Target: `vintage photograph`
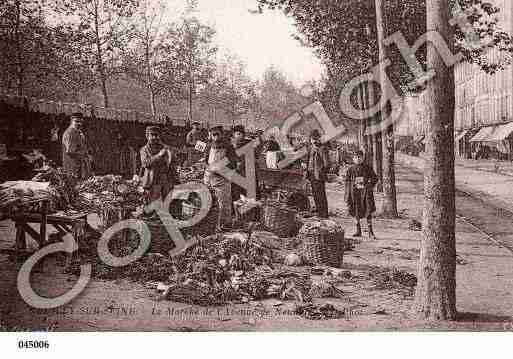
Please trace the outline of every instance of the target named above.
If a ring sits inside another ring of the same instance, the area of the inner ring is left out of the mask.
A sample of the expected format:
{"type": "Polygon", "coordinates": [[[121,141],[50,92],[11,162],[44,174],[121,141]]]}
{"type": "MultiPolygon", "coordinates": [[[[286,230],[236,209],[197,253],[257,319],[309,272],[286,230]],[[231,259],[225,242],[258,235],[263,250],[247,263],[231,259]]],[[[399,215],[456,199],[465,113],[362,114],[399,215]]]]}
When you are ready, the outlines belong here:
{"type": "MultiPolygon", "coordinates": [[[[0,0],[0,329],[2,333],[137,332],[512,332],[513,323],[513,3],[508,0],[0,0]]],[[[45,342],[18,340],[17,349],[45,349],[45,342]]]]}

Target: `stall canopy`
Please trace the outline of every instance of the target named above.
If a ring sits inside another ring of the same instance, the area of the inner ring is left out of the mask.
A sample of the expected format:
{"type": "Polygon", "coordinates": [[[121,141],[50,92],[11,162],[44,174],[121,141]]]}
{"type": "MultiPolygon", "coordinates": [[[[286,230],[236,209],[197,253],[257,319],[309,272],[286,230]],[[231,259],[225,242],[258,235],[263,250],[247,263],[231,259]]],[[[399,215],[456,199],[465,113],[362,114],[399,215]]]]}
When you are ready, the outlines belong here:
{"type": "Polygon", "coordinates": [[[495,126],[488,126],[480,129],[470,140],[470,142],[486,142],[490,141],[488,139],[489,137],[494,131],[495,126]]]}
{"type": "Polygon", "coordinates": [[[477,134],[471,138],[470,142],[497,142],[506,140],[513,132],[513,122],[494,126],[489,126],[481,128],[477,134]]]}
{"type": "Polygon", "coordinates": [[[467,135],[468,132],[469,134],[469,130],[463,130],[463,131],[456,135],[455,137],[455,141],[458,142],[462,139],[467,135]]]}
{"type": "Polygon", "coordinates": [[[422,143],[424,141],[425,137],[424,135],[422,135],[415,137],[414,140],[415,143],[422,143]]]}
{"type": "Polygon", "coordinates": [[[507,139],[513,132],[513,122],[508,123],[497,126],[494,130],[494,131],[488,139],[488,141],[503,141],[507,139]]]}

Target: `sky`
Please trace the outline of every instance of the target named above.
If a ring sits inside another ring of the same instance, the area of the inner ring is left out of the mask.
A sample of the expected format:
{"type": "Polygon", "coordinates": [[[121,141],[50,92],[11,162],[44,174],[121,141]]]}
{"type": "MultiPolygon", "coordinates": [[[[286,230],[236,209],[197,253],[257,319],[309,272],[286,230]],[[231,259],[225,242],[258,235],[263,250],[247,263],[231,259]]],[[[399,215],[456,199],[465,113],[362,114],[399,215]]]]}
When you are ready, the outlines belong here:
{"type": "Polygon", "coordinates": [[[275,65],[286,73],[289,79],[299,86],[312,79],[319,80],[324,68],[311,49],[304,47],[296,40],[291,37],[295,30],[292,20],[279,11],[266,11],[262,14],[252,14],[247,10],[255,10],[257,1],[253,0],[199,0],[198,10],[195,16],[207,24],[213,26],[217,31],[216,42],[220,49],[220,53],[227,52],[234,54],[246,63],[248,75],[254,79],[261,79],[265,69],[271,65],[275,65]]]}

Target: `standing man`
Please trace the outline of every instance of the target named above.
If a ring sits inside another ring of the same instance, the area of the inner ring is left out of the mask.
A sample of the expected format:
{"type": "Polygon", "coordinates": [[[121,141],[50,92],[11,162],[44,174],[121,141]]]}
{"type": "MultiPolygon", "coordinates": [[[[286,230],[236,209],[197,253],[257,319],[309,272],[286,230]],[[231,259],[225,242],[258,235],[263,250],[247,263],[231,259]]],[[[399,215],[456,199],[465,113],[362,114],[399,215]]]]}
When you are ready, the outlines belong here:
{"type": "MultiPolygon", "coordinates": [[[[245,137],[245,131],[244,126],[238,125],[233,127],[231,143],[235,151],[240,148],[246,145],[249,141],[245,137]]],[[[232,183],[231,187],[232,197],[232,201],[234,202],[240,199],[241,194],[246,195],[246,190],[235,183],[232,183]]],[[[244,177],[245,175],[245,160],[244,155],[240,156],[237,156],[236,170],[238,174],[244,177]]]]}
{"type": "Polygon", "coordinates": [[[218,173],[218,170],[224,167],[226,159],[229,162],[225,165],[230,169],[235,169],[237,164],[237,157],[234,149],[232,145],[223,135],[223,129],[220,125],[210,129],[210,142],[205,150],[207,166],[204,176],[204,183],[214,191],[217,200],[219,211],[219,216],[217,226],[217,231],[222,231],[231,228],[232,222],[232,205],[231,184],[230,180],[218,173]]]}
{"type": "Polygon", "coordinates": [[[310,135],[310,145],[307,152],[305,170],[305,176],[310,182],[318,216],[321,218],[328,218],[328,205],[325,186],[327,179],[327,175],[329,168],[329,160],[327,151],[321,142],[321,133],[317,130],[313,130],[310,135]]]}
{"type": "Polygon", "coordinates": [[[198,122],[194,122],[193,124],[192,122],[192,128],[190,132],[186,135],[186,142],[187,146],[191,147],[195,146],[197,141],[202,141],[202,137],[200,125],[198,122]]]}
{"type": "Polygon", "coordinates": [[[145,190],[146,202],[148,204],[158,200],[164,201],[175,185],[177,180],[176,170],[174,166],[174,155],[171,148],[162,142],[160,135],[161,132],[159,126],[148,126],[146,132],[147,144],[140,149],[141,165],[143,170],[142,185],[145,190]]]}
{"type": "Polygon", "coordinates": [[[280,146],[273,135],[271,135],[265,145],[266,157],[266,164],[268,168],[273,169],[277,169],[278,167],[278,163],[283,157],[282,155],[280,146]]]}
{"type": "Polygon", "coordinates": [[[73,113],[71,116],[71,123],[64,133],[62,139],[63,150],[62,154],[64,171],[73,177],[78,181],[88,178],[91,173],[91,165],[92,159],[88,154],[86,139],[82,130],[83,126],[83,117],[81,113],[73,113]]]}
{"type": "Polygon", "coordinates": [[[191,165],[199,160],[201,156],[198,155],[198,151],[196,151],[195,146],[198,141],[203,141],[204,139],[201,131],[200,124],[196,122],[192,123],[192,127],[191,131],[187,134],[186,139],[187,154],[187,158],[189,165],[191,165]]]}
{"type": "Polygon", "coordinates": [[[60,131],[57,121],[54,121],[53,126],[50,132],[49,150],[48,152],[51,159],[56,165],[61,163],[60,162],[61,142],[59,137],[60,131]]]}

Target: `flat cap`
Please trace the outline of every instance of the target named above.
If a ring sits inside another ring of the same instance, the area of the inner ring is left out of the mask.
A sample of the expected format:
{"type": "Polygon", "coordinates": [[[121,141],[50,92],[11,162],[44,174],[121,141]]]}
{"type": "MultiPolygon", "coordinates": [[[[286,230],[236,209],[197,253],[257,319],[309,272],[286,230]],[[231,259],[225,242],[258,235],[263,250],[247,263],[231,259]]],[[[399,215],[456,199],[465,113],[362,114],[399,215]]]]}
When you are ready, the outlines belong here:
{"type": "Polygon", "coordinates": [[[245,133],[245,129],[244,126],[240,125],[237,125],[233,127],[232,132],[236,132],[245,133]]]}
{"type": "Polygon", "coordinates": [[[161,133],[161,130],[159,126],[149,126],[147,127],[146,128],[146,133],[159,134],[161,133]]]}
{"type": "Polygon", "coordinates": [[[83,114],[79,112],[75,112],[71,114],[70,118],[72,119],[79,120],[83,120],[83,114]]]}
{"type": "Polygon", "coordinates": [[[315,139],[320,139],[322,137],[320,131],[316,129],[315,129],[310,132],[310,138],[315,139]]]}

